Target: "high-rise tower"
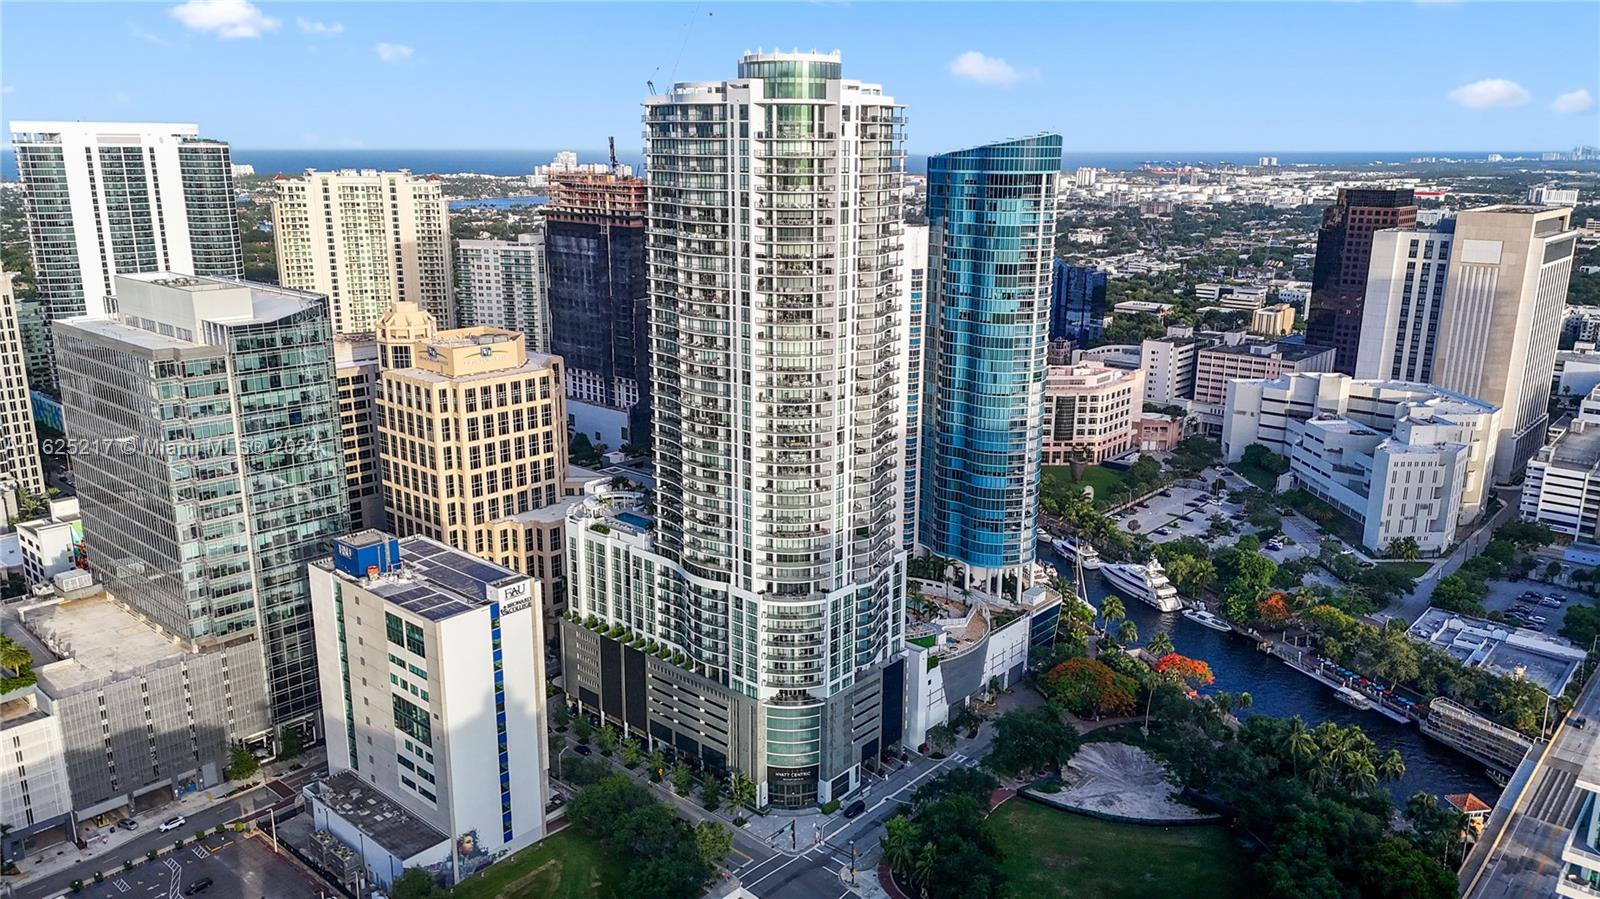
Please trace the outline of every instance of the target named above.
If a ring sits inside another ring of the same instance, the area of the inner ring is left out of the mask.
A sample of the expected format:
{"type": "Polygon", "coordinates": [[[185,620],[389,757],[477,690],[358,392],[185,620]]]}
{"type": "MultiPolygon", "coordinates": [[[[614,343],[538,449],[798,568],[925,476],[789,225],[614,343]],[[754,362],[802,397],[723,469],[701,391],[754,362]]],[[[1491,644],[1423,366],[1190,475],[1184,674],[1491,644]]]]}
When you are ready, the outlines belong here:
{"type": "Polygon", "coordinates": [[[1384,229],[1414,227],[1417,212],[1412,189],[1341,188],[1335,203],[1325,208],[1318,233],[1306,338],[1308,344],[1335,348],[1335,371],[1354,374],[1360,350],[1363,310],[1374,232],[1384,229]]]}
{"type": "Polygon", "coordinates": [[[1055,186],[1060,167],[1062,137],[1046,134],[930,157],[928,178],[929,290],[925,346],[921,507],[921,544],[932,553],[962,562],[970,585],[982,584],[988,592],[1021,594],[1033,560],[1039,484],[1055,214],[1055,186]]]}
{"type": "Polygon", "coordinates": [[[903,178],[903,111],[879,86],[845,79],[837,53],[746,54],[733,81],[681,83],[646,101],[647,223],[657,500],[655,522],[617,502],[585,504],[569,518],[573,612],[638,636],[622,640],[568,621],[562,627],[571,688],[581,703],[656,741],[665,740],[717,767],[737,766],[757,780],[764,801],[795,808],[847,794],[859,786],[861,764],[899,741],[905,570],[901,536],[903,379],[900,190],[903,178]]]}
{"type": "MultiPolygon", "coordinates": [[[[105,314],[115,275],[160,271],[238,279],[244,271],[229,145],[200,137],[196,124],[16,121],[10,124],[24,196],[37,293],[49,319],[105,314]]],[[[54,390],[53,367],[34,373],[49,377],[35,387],[54,390]]]]}
{"type": "Polygon", "coordinates": [[[306,564],[325,555],[328,541],[349,524],[335,382],[333,348],[325,298],[268,285],[156,273],[117,277],[116,313],[55,322],[66,433],[90,449],[73,460],[89,558],[114,595],[171,633],[202,646],[245,631],[261,634],[275,724],[312,726],[319,698],[306,564]]]}

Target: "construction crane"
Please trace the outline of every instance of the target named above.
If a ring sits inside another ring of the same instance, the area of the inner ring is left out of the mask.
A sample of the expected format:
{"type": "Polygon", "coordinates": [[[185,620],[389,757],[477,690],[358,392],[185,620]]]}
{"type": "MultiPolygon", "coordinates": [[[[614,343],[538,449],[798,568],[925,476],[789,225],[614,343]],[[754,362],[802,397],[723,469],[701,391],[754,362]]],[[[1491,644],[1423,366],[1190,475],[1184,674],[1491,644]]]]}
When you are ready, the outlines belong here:
{"type": "Polygon", "coordinates": [[[620,166],[616,153],[614,136],[608,136],[609,157],[612,176],[618,176],[620,166]]]}

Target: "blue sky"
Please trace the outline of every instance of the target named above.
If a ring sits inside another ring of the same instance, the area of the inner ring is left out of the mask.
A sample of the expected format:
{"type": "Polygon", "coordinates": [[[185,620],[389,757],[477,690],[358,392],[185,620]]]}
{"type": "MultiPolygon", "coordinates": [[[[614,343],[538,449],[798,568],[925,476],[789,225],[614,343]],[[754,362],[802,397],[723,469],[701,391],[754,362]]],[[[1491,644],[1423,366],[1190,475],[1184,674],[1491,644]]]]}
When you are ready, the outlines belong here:
{"type": "Polygon", "coordinates": [[[639,105],[646,83],[730,78],[741,51],[775,46],[843,50],[846,76],[876,82],[910,108],[909,150],[917,154],[1048,129],[1063,133],[1068,151],[1264,151],[1561,149],[1600,142],[1600,3],[1117,3],[1005,4],[287,3],[191,0],[184,3],[5,3],[0,21],[0,112],[5,118],[195,121],[204,133],[243,148],[594,148],[614,133],[623,148],[639,147],[639,105]]]}

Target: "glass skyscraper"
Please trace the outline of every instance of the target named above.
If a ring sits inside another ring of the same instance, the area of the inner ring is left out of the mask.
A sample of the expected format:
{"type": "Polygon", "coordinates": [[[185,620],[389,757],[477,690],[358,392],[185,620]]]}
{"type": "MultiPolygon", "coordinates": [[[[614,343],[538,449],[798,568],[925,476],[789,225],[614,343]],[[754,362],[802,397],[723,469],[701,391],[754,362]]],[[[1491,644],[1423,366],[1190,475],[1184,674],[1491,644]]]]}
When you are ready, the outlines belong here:
{"type": "Polygon", "coordinates": [[[1055,188],[1063,141],[1059,135],[1038,135],[930,157],[928,170],[929,288],[925,334],[921,542],[930,551],[965,565],[968,584],[992,592],[1020,595],[1034,555],[1042,434],[1043,387],[1050,312],[1051,267],[1055,220],[1055,188]]]}
{"type": "Polygon", "coordinates": [[[336,405],[332,338],[326,300],[320,296],[251,283],[154,273],[116,278],[117,313],[55,322],[66,434],[87,448],[74,459],[88,559],[111,593],[167,630],[203,647],[243,632],[260,633],[275,724],[313,724],[319,698],[305,565],[326,555],[328,541],[348,526],[343,459],[336,405]]]}
{"type": "MultiPolygon", "coordinates": [[[[243,261],[229,145],[201,138],[194,124],[19,122],[11,123],[24,199],[38,296],[50,318],[103,314],[117,274],[164,272],[231,278],[242,276],[243,261]]],[[[42,389],[54,390],[53,366],[32,373],[42,389]]]]}
{"type": "Polygon", "coordinates": [[[1049,334],[1049,340],[1065,339],[1079,342],[1098,336],[1102,330],[1101,323],[1106,313],[1107,273],[1090,266],[1071,265],[1058,258],[1053,261],[1049,334]]]}

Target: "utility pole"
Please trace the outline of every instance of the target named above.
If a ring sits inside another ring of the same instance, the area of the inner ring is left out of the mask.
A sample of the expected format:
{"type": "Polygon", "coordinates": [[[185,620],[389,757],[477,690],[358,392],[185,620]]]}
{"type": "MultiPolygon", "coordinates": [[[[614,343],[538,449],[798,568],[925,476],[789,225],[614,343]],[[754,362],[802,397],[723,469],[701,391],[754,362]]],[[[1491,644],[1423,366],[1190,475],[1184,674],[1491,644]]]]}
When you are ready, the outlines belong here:
{"type": "Polygon", "coordinates": [[[857,851],[854,844],[853,838],[849,843],[851,860],[850,863],[850,882],[852,886],[856,884],[856,871],[857,851]]]}

